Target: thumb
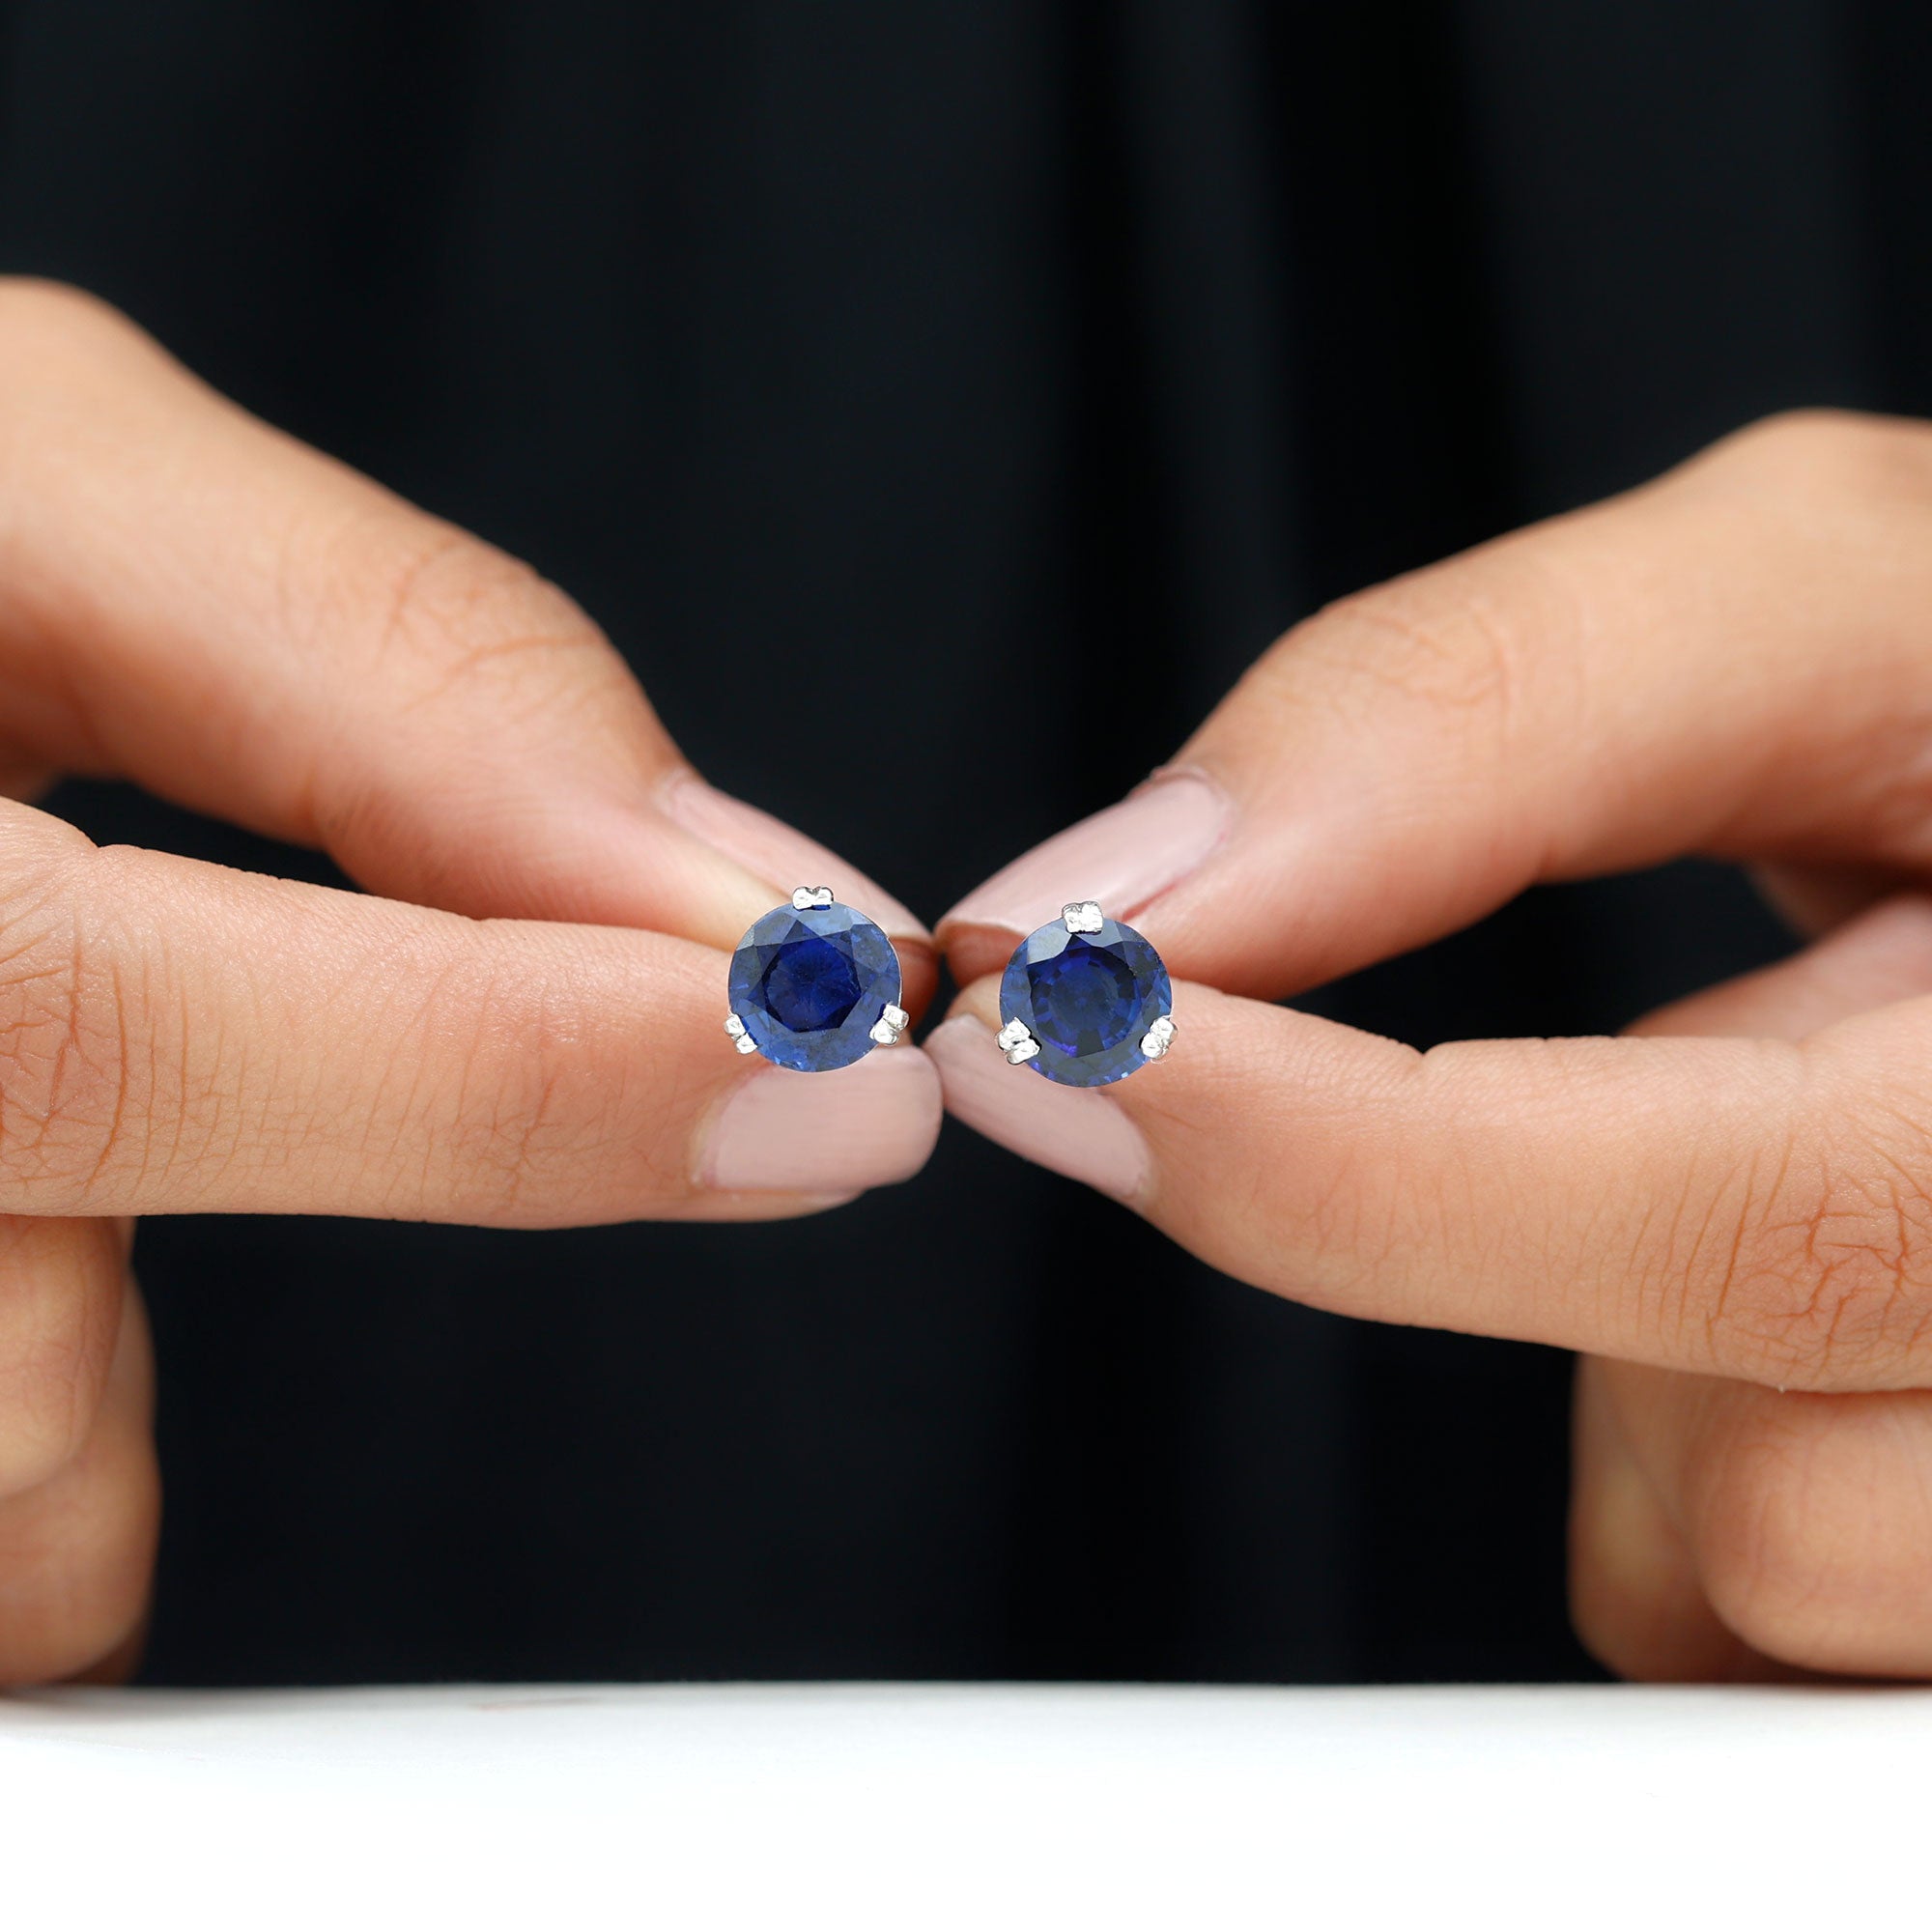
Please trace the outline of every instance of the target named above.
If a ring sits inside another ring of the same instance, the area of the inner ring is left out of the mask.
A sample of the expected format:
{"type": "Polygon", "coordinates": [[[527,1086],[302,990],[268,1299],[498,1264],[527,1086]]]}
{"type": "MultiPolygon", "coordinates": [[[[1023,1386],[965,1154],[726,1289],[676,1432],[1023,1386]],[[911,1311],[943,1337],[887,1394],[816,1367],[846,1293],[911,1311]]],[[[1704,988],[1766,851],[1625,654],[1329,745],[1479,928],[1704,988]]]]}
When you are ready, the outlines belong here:
{"type": "Polygon", "coordinates": [[[1758,425],[1641,491],[1518,534],[1344,602],[1293,632],[1263,658],[1158,778],[1129,799],[1052,839],[973,892],[940,924],[960,983],[999,968],[1015,941],[1068,901],[1092,898],[1147,932],[1177,976],[1255,996],[1276,998],[1431,940],[1490,911],[1532,883],[1647,866],[1683,852],[1916,871],[1932,866],[1932,820],[1923,810],[1923,746],[1932,724],[1925,612],[1932,600],[1932,431],[1919,424],[1813,414],[1758,425]]]}
{"type": "Polygon", "coordinates": [[[724,948],[797,884],[827,884],[900,940],[912,987],[931,983],[923,929],[906,909],[809,838],[702,783],[682,758],[623,661],[582,610],[526,567],[245,414],[194,380],[127,321],[87,298],[36,284],[0,284],[0,506],[7,522],[9,571],[0,582],[0,676],[17,697],[3,732],[14,756],[74,770],[126,776],[177,802],[328,853],[373,892],[464,913],[638,925],[724,948]]]}

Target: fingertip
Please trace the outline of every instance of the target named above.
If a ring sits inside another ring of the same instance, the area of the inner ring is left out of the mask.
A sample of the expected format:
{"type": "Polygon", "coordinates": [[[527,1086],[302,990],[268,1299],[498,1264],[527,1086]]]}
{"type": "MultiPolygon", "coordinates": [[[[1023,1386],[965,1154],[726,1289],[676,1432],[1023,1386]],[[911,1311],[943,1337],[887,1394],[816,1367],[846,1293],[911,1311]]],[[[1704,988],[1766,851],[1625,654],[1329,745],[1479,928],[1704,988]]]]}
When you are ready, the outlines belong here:
{"type": "Polygon", "coordinates": [[[660,801],[664,813],[682,832],[719,859],[712,895],[729,908],[714,931],[700,936],[728,951],[752,923],[802,885],[828,885],[836,900],[867,915],[888,933],[899,959],[903,981],[899,1001],[916,1024],[929,1008],[938,986],[938,952],[931,933],[910,909],[835,853],[764,810],[716,789],[687,770],[680,770],[665,784],[660,801]]]}
{"type": "Polygon", "coordinates": [[[962,1017],[971,1017],[980,1021],[989,1032],[997,1032],[1002,1023],[999,1003],[999,979],[994,975],[981,975],[963,984],[949,1013],[946,1024],[950,1026],[962,1017]]]}
{"type": "Polygon", "coordinates": [[[661,808],[671,821],[769,884],[776,898],[783,898],[800,885],[830,886],[836,900],[864,913],[883,928],[902,951],[923,949],[930,959],[932,934],[910,909],[831,850],[768,812],[713,787],[687,769],[673,773],[660,793],[661,808]]]}
{"type": "Polygon", "coordinates": [[[1150,1169],[1149,1150],[1139,1128],[1107,1090],[1063,1087],[1036,1073],[1030,1066],[1009,1065],[994,1037],[998,1020],[984,1014],[993,993],[990,980],[963,994],[952,1016],[926,1039],[926,1047],[943,1084],[947,1110],[977,1131],[1022,1157],[1129,1204],[1144,1191],[1150,1169]]]}
{"type": "Polygon", "coordinates": [[[1233,804],[1221,787],[1201,771],[1179,769],[1162,772],[1128,797],[1062,831],[1007,866],[960,900],[939,921],[938,934],[961,980],[1003,963],[1018,941],[1074,899],[1097,899],[1114,917],[1126,920],[1194,871],[1225,839],[1233,819],[1233,804]]]}
{"type": "Polygon", "coordinates": [[[902,987],[899,1002],[915,1027],[920,1024],[930,1008],[938,989],[939,965],[937,952],[929,942],[895,937],[895,948],[900,963],[902,987]]]}
{"type": "Polygon", "coordinates": [[[949,913],[938,926],[938,942],[956,982],[963,984],[1002,972],[1025,934],[1001,925],[961,922],[949,913]]]}
{"type": "Polygon", "coordinates": [[[731,1088],[700,1139],[696,1178],[709,1199],[758,1197],[745,1205],[746,1211],[809,1211],[872,1188],[905,1180],[923,1169],[936,1143],[943,1114],[939,1070],[920,1048],[904,1045],[876,1048],[849,1066],[817,1074],[766,1066],[731,1088]],[[792,1209],[776,1205],[773,1196],[799,1197],[792,1209]]]}

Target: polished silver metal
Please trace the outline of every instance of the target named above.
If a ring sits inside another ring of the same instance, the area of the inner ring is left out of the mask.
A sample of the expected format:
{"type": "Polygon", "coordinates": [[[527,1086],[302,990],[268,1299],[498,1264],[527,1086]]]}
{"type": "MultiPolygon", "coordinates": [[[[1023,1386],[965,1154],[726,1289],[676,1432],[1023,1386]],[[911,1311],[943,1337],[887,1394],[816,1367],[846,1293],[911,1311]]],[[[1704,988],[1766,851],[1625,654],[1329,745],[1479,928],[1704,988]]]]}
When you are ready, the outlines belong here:
{"type": "Polygon", "coordinates": [[[833,902],[832,889],[824,886],[812,887],[800,886],[791,894],[791,903],[794,909],[801,910],[829,907],[833,902]]]}
{"type": "Polygon", "coordinates": [[[1009,1065],[1018,1065],[1038,1055],[1039,1049],[1037,1042],[1023,1022],[1015,1019],[1009,1022],[996,1037],[996,1040],[1009,1065]]]}
{"type": "Polygon", "coordinates": [[[1174,1041],[1177,1030],[1171,1017],[1163,1015],[1152,1022],[1141,1040],[1139,1049],[1146,1060],[1154,1061],[1164,1057],[1174,1041]]]}
{"type": "Polygon", "coordinates": [[[1069,934],[1094,933],[1101,930],[1104,921],[1099,903],[1095,901],[1071,902],[1063,907],[1063,920],[1069,934]]]}
{"type": "Polygon", "coordinates": [[[869,1037],[876,1045],[889,1047],[898,1043],[909,1022],[909,1013],[895,1005],[887,1005],[880,1019],[869,1031],[869,1037]]]}
{"type": "Polygon", "coordinates": [[[734,1012],[727,1015],[724,1023],[724,1032],[730,1037],[736,1051],[742,1055],[758,1051],[756,1043],[747,1030],[743,1022],[734,1012]]]}

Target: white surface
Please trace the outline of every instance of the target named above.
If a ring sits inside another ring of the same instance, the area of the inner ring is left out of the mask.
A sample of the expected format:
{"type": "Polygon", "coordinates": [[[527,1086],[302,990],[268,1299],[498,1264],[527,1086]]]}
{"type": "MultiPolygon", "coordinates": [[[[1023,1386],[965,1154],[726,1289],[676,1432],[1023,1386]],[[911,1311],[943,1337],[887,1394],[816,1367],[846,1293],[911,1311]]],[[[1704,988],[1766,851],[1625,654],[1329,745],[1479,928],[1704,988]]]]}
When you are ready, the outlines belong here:
{"type": "Polygon", "coordinates": [[[0,1925],[497,1926],[936,1927],[1416,1926],[1844,1927],[1880,1911],[1920,1925],[1932,1907],[1932,1692],[1588,1690],[1291,1690],[841,1688],[454,1689],[317,1693],[54,1692],[0,1701],[0,1925]]]}

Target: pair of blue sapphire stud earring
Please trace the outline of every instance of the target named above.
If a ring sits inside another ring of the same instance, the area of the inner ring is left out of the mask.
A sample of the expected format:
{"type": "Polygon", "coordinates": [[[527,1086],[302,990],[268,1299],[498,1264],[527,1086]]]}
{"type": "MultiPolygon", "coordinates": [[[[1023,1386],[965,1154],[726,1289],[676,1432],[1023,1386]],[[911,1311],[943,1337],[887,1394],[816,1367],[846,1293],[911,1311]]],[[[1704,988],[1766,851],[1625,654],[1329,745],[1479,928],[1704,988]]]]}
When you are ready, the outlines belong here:
{"type": "MultiPolygon", "coordinates": [[[[805,1071],[830,1070],[852,1064],[874,1047],[897,1044],[907,1026],[898,956],[881,927],[820,888],[801,888],[746,932],[730,962],[727,1032],[739,1053],[758,1052],[781,1066],[805,1071]]],[[[1056,1083],[1087,1087],[1110,1084],[1167,1055],[1175,1037],[1170,978],[1155,949],[1135,930],[1104,917],[1096,901],[1066,904],[1060,920],[1037,928],[1015,950],[1002,979],[999,1045],[1009,1065],[1026,1065],[1056,1083]]]]}

